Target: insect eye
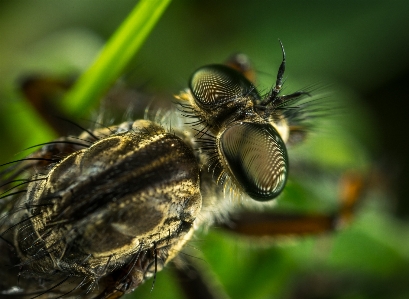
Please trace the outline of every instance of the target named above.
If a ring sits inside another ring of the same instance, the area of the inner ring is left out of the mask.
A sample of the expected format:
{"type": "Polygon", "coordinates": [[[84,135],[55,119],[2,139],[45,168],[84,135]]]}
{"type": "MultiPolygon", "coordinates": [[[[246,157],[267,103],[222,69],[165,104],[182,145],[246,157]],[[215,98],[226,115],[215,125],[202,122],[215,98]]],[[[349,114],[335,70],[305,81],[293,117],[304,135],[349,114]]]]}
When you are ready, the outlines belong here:
{"type": "Polygon", "coordinates": [[[288,170],[288,160],[286,148],[284,143],[275,129],[269,124],[244,123],[237,123],[227,128],[220,137],[219,142],[219,149],[231,174],[249,196],[258,201],[266,201],[274,198],[280,194],[284,187],[286,182],[288,170]]]}
{"type": "Polygon", "coordinates": [[[219,106],[249,94],[254,94],[258,99],[259,97],[251,82],[246,79],[242,74],[224,65],[209,65],[211,66],[206,66],[199,69],[192,75],[190,82],[190,89],[194,97],[196,104],[205,109],[215,108],[213,106],[219,106]]]}

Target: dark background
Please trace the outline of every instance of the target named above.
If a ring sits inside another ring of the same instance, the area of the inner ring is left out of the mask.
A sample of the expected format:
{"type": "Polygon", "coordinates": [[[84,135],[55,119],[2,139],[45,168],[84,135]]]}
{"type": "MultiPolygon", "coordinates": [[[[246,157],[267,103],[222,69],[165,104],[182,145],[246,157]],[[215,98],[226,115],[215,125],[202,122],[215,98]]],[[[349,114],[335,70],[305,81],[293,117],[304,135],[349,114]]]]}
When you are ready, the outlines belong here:
{"type": "MultiPolygon", "coordinates": [[[[344,289],[360,298],[375,298],[375,294],[389,294],[388,298],[403,298],[409,291],[402,286],[408,270],[409,204],[406,191],[408,142],[407,138],[407,84],[409,77],[409,4],[402,1],[273,1],[173,1],[140,52],[126,71],[125,79],[128,83],[146,88],[148,92],[173,95],[186,86],[186,80],[194,69],[204,64],[222,61],[233,52],[242,51],[250,56],[259,74],[261,84],[268,87],[272,82],[281,58],[278,37],[283,41],[287,55],[287,86],[294,89],[318,82],[323,85],[332,84],[335,96],[347,101],[351,115],[348,119],[349,133],[359,145],[359,151],[365,151],[365,163],[374,165],[381,171],[380,182],[388,187],[387,196],[381,189],[382,204],[375,211],[375,218],[358,218],[357,225],[333,239],[305,239],[293,246],[264,249],[254,249],[242,244],[225,244],[225,237],[218,232],[211,233],[206,242],[217,245],[202,245],[204,254],[229,294],[234,298],[268,298],[274,294],[276,298],[289,298],[292,290],[303,290],[304,282],[308,286],[298,298],[307,297],[312,285],[322,285],[332,290],[326,298],[351,298],[342,293],[344,289]],[[270,257],[274,258],[270,272],[262,266],[270,257]],[[236,262],[227,261],[232,249],[236,262]],[[317,251],[326,253],[325,257],[318,257],[317,251]],[[265,278],[272,287],[267,289],[265,278]],[[216,246],[221,251],[211,252],[216,246]],[[349,274],[360,272],[354,277],[349,274]]],[[[41,73],[61,75],[75,75],[86,69],[100,48],[134,6],[134,1],[64,1],[43,0],[39,1],[0,1],[0,138],[1,162],[9,161],[12,154],[27,146],[48,140],[53,133],[38,119],[26,119],[24,100],[16,90],[16,83],[24,74],[41,73]]],[[[167,282],[159,277],[151,299],[167,282]]],[[[170,287],[173,288],[172,278],[168,278],[170,287]]]]}

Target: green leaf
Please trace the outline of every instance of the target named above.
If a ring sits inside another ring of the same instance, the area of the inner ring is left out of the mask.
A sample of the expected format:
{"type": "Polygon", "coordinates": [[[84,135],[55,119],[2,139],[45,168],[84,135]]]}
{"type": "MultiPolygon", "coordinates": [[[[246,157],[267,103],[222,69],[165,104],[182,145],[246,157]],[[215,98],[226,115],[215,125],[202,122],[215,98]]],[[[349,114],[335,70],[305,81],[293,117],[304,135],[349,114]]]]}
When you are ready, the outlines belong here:
{"type": "Polygon", "coordinates": [[[69,114],[78,116],[83,114],[98,103],[100,97],[113,83],[121,74],[123,70],[139,49],[170,2],[170,0],[141,0],[113,35],[102,50],[99,56],[93,64],[78,80],[70,92],[68,92],[64,100],[65,109],[69,114]]]}

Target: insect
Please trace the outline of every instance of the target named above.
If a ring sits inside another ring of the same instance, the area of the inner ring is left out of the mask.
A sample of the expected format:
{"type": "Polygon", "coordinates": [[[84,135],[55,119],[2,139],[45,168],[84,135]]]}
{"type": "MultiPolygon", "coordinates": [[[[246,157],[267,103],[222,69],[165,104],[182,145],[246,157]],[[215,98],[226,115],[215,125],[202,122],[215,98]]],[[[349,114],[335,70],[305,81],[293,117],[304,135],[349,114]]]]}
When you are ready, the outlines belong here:
{"type": "MultiPolygon", "coordinates": [[[[210,65],[199,68],[191,76],[188,88],[177,96],[177,108],[155,122],[147,119],[131,121],[114,126],[85,131],[77,137],[64,137],[49,143],[24,159],[9,164],[2,173],[2,194],[0,231],[2,264],[9,265],[6,277],[0,281],[0,294],[5,298],[118,298],[131,292],[173,260],[198,228],[231,221],[230,216],[240,210],[240,204],[262,207],[271,203],[284,189],[288,178],[289,164],[287,145],[303,139],[309,112],[303,102],[310,94],[304,90],[287,95],[281,94],[286,63],[284,48],[280,41],[283,56],[274,86],[263,97],[256,88],[246,64],[237,59],[227,65],[210,65]]],[[[334,216],[317,218],[318,230],[333,229],[334,216]]],[[[244,232],[247,226],[237,222],[236,230],[244,232]]],[[[311,218],[297,218],[302,223],[311,223],[311,218]]],[[[247,220],[254,218],[249,212],[247,220]]]]}

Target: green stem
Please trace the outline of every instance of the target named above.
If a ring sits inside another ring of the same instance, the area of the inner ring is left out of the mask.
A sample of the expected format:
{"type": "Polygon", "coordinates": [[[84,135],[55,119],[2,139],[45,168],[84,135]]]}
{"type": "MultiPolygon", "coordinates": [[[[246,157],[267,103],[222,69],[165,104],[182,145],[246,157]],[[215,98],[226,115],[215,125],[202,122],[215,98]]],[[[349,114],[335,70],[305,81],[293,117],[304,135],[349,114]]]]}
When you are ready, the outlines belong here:
{"type": "Polygon", "coordinates": [[[63,103],[68,114],[78,116],[82,115],[98,103],[99,99],[106,90],[110,88],[113,83],[121,74],[128,63],[139,49],[162,14],[171,0],[141,0],[106,44],[93,64],[78,80],[74,86],[67,94],[63,103]]]}

